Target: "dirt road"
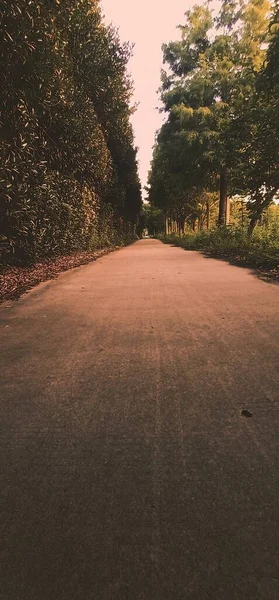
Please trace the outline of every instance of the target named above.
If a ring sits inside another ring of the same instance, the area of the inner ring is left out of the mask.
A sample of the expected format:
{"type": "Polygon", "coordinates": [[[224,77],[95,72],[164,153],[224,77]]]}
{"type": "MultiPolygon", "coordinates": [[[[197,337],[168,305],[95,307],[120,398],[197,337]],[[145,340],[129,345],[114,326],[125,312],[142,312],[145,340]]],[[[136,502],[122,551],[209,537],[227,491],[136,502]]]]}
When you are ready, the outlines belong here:
{"type": "Polygon", "coordinates": [[[2,418],[1,457],[2,525],[1,550],[3,570],[0,597],[5,600],[278,600],[279,592],[276,520],[278,507],[279,298],[279,287],[260,281],[249,271],[151,240],[143,240],[83,267],[62,274],[57,280],[41,284],[18,301],[1,307],[1,414],[2,418]],[[251,417],[240,414],[250,410],[251,417]]]}

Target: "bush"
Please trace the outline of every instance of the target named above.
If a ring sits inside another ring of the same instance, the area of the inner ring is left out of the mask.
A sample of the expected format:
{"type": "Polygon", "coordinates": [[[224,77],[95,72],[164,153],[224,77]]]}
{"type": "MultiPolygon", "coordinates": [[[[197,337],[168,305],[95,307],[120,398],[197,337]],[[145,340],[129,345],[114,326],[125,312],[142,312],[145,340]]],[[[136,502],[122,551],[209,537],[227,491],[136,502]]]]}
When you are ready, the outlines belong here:
{"type": "Polygon", "coordinates": [[[116,32],[102,23],[100,4],[98,0],[68,0],[53,2],[42,0],[27,3],[23,0],[3,0],[0,4],[0,18],[3,31],[0,60],[2,83],[0,90],[0,241],[0,256],[25,263],[80,250],[123,243],[134,232],[141,206],[141,195],[133,133],[130,123],[130,108],[131,84],[126,70],[131,51],[128,45],[120,43],[116,32]]]}
{"type": "Polygon", "coordinates": [[[258,268],[275,269],[279,268],[279,239],[277,235],[273,235],[266,231],[262,231],[260,227],[256,229],[252,238],[249,238],[246,233],[236,228],[230,227],[224,227],[206,232],[188,233],[181,237],[174,235],[159,237],[163,242],[173,244],[184,248],[188,250],[201,250],[210,255],[220,257],[224,257],[235,262],[258,268]]]}

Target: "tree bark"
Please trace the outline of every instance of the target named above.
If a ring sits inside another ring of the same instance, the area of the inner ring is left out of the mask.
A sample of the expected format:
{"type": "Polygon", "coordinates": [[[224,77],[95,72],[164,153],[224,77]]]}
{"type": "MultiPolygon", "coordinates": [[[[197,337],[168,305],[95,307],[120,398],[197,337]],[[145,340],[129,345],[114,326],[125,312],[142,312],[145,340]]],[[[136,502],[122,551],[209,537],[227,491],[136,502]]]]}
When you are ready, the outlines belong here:
{"type": "Polygon", "coordinates": [[[226,207],[226,225],[229,225],[230,223],[230,211],[231,209],[230,198],[227,194],[226,207]]]}
{"type": "Polygon", "coordinates": [[[226,219],[227,197],[228,188],[227,173],[227,169],[223,166],[220,170],[220,190],[219,211],[218,224],[221,226],[226,224],[226,219]]]}
{"type": "Polygon", "coordinates": [[[210,205],[209,201],[207,201],[206,206],[206,218],[207,226],[207,230],[209,230],[210,226],[210,205]]]}
{"type": "Polygon", "coordinates": [[[182,219],[179,222],[179,236],[182,237],[184,233],[184,229],[185,221],[186,220],[182,219]]]}
{"type": "Polygon", "coordinates": [[[252,214],[248,228],[248,236],[251,237],[253,233],[255,227],[262,217],[263,212],[270,204],[271,203],[275,193],[275,189],[270,189],[266,194],[266,198],[265,196],[264,201],[260,196],[257,203],[258,204],[255,210],[254,214],[252,214]]]}
{"type": "Polygon", "coordinates": [[[256,225],[258,221],[258,217],[252,217],[249,224],[248,229],[248,236],[251,237],[252,237],[253,232],[256,225]]]}

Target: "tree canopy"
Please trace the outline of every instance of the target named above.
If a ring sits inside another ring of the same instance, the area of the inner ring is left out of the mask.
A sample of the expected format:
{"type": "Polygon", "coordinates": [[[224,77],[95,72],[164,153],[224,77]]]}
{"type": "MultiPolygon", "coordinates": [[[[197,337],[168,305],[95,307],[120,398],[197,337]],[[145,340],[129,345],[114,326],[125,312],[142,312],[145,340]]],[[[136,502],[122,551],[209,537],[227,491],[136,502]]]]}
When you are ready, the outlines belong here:
{"type": "Polygon", "coordinates": [[[164,210],[166,215],[183,222],[198,218],[200,207],[206,194],[213,194],[219,191],[219,224],[225,224],[229,198],[236,194],[244,196],[248,203],[251,231],[265,208],[272,202],[279,187],[278,174],[279,146],[274,153],[274,143],[278,138],[278,4],[270,20],[270,5],[268,0],[223,0],[218,13],[213,13],[208,3],[197,5],[185,13],[185,23],[179,26],[181,40],[163,45],[163,53],[166,70],[162,72],[161,98],[164,111],[167,117],[157,137],[149,179],[150,201],[164,210]]]}

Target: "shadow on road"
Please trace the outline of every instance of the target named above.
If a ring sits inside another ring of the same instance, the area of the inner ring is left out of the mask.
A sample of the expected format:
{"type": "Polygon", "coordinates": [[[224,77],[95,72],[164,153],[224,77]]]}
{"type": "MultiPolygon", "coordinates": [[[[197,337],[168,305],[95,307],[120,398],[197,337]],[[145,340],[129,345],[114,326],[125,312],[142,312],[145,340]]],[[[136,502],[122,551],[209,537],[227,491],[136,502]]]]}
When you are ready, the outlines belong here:
{"type": "Polygon", "coordinates": [[[197,252],[207,259],[213,259],[224,262],[233,266],[239,267],[243,269],[249,270],[250,273],[262,281],[269,284],[279,284],[279,273],[278,269],[268,270],[264,268],[256,268],[247,261],[242,260],[238,260],[234,257],[226,256],[224,255],[220,256],[219,254],[212,252],[208,252],[201,250],[193,250],[186,248],[184,248],[178,244],[177,245],[172,243],[170,246],[174,248],[180,248],[187,252],[197,252]]]}

